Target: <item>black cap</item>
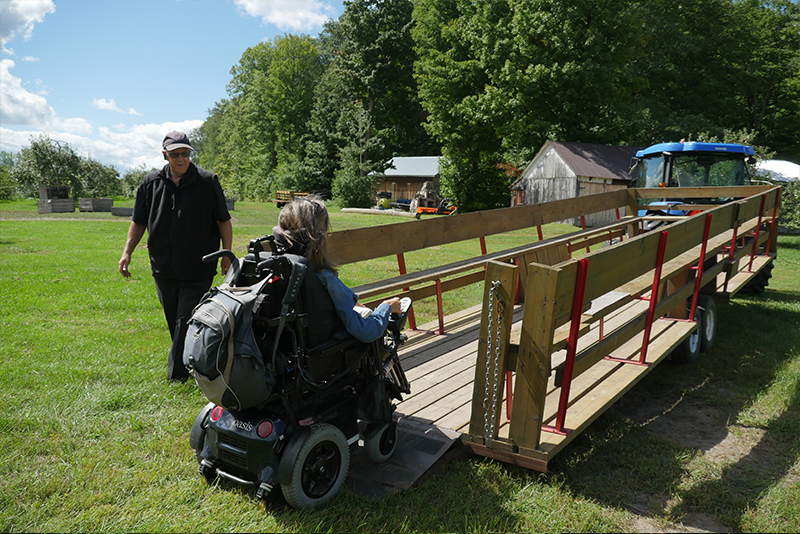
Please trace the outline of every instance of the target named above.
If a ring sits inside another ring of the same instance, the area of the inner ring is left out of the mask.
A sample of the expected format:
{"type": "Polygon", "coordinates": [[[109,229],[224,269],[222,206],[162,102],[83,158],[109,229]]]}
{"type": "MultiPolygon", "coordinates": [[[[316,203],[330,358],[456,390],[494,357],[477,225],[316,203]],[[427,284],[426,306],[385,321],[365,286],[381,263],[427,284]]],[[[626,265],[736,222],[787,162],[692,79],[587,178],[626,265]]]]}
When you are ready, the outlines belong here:
{"type": "Polygon", "coordinates": [[[181,148],[186,148],[193,149],[188,138],[185,133],[178,131],[172,131],[166,135],[162,143],[162,146],[165,151],[172,151],[181,148]]]}

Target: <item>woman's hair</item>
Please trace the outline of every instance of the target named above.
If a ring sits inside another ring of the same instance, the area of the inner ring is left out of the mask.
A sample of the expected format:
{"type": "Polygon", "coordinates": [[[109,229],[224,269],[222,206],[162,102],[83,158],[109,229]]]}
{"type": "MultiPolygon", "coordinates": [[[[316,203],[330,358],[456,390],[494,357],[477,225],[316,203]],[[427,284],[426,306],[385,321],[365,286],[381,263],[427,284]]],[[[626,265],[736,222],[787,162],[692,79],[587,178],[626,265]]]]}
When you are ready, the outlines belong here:
{"type": "Polygon", "coordinates": [[[315,269],[327,269],[337,274],[335,266],[328,253],[328,247],[327,234],[330,227],[328,212],[323,200],[315,195],[310,195],[306,197],[297,197],[283,207],[279,217],[279,228],[293,249],[310,260],[315,269]]]}

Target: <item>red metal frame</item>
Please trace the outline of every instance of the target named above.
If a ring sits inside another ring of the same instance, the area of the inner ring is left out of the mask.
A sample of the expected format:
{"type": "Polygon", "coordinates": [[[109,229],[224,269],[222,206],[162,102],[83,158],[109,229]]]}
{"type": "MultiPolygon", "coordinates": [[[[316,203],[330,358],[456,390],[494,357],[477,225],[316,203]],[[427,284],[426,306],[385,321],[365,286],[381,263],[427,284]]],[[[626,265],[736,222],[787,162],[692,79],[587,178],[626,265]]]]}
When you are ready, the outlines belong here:
{"type": "Polygon", "coordinates": [[[766,193],[764,193],[761,198],[758,222],[756,227],[755,234],[748,267],[748,272],[752,272],[752,264],[758,248],[758,244],[765,205],[766,199],[766,193]]]}
{"type": "Polygon", "coordinates": [[[704,232],[700,256],[698,264],[696,268],[696,280],[689,320],[694,321],[699,293],[701,285],[708,239],[710,231],[710,227],[713,213],[708,213],[706,217],[704,232]]]}
{"type": "MultiPolygon", "coordinates": [[[[397,255],[399,274],[402,276],[407,274],[405,262],[403,253],[398,253],[397,255]]],[[[413,305],[408,314],[408,321],[410,330],[416,331],[416,323],[414,314],[413,305]]],[[[409,287],[404,287],[403,290],[406,291],[410,289],[409,287]]]]}
{"type": "Polygon", "coordinates": [[[775,236],[775,232],[777,231],[777,216],[779,207],[782,187],[778,189],[772,215],[771,222],[770,236],[765,249],[765,256],[769,256],[771,244],[775,236]]]}
{"type": "Polygon", "coordinates": [[[580,320],[584,301],[589,259],[584,258],[579,260],[574,294],[569,336],[567,340],[567,352],[556,421],[555,427],[548,425],[542,425],[542,430],[565,435],[571,431],[564,429],[565,418],[567,409],[577,347],[577,343],[580,331],[580,320]]]}
{"type": "MultiPolygon", "coordinates": [[[[586,229],[585,218],[582,214],[581,217],[580,217],[582,230],[584,230],[586,229]]],[[[588,253],[590,252],[590,248],[588,245],[585,249],[587,254],[588,253]]]]}
{"type": "MultiPolygon", "coordinates": [[[[731,244],[728,248],[729,250],[729,254],[728,261],[731,262],[733,261],[736,249],[736,242],[738,233],[739,225],[738,219],[734,227],[732,239],[731,244]]],[[[726,275],[724,284],[723,289],[723,293],[727,292],[728,283],[730,278],[730,271],[728,271],[726,275]]]]}
{"type": "Polygon", "coordinates": [[[649,299],[643,297],[643,300],[650,300],[645,326],[644,337],[639,360],[631,360],[612,357],[608,356],[604,359],[619,363],[642,365],[650,365],[645,362],[650,339],[652,324],[655,319],[655,310],[658,300],[658,296],[667,240],[669,231],[665,230],[660,233],[659,246],[657,256],[651,292],[649,299]]]}

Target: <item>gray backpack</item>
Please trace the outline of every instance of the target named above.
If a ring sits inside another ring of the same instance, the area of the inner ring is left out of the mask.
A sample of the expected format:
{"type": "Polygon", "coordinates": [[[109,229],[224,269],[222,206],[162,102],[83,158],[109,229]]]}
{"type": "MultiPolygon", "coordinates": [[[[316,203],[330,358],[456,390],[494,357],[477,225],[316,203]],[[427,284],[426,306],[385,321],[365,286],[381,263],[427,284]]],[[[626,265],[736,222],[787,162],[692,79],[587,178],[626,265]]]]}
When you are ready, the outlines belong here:
{"type": "Polygon", "coordinates": [[[195,309],[188,323],[183,355],[183,362],[201,390],[211,402],[233,410],[242,410],[263,404],[270,395],[275,384],[273,371],[264,359],[253,334],[253,317],[264,298],[261,291],[269,276],[249,287],[234,287],[225,283],[207,293],[195,309]]]}

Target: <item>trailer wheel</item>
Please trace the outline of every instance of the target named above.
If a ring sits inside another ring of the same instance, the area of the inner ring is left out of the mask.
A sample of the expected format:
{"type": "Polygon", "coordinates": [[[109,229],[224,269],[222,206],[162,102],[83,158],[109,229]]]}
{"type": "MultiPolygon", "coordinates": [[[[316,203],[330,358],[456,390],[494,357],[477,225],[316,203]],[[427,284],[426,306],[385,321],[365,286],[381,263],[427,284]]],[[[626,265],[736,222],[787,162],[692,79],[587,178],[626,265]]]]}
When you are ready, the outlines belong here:
{"type": "Polygon", "coordinates": [[[299,509],[314,507],[328,502],[339,492],[347,475],[350,460],[348,443],[341,430],[332,424],[317,424],[310,427],[310,432],[304,441],[293,463],[289,483],[281,486],[282,492],[288,503],[293,507],[299,509]]]}
{"type": "Polygon", "coordinates": [[[369,425],[364,433],[364,448],[368,459],[374,463],[382,463],[389,459],[395,452],[397,444],[397,422],[393,421],[376,427],[369,425]]]}
{"type": "Polygon", "coordinates": [[[699,326],[690,336],[685,339],[675,348],[671,354],[671,360],[676,363],[681,364],[690,364],[695,362],[700,352],[701,340],[701,330],[699,326]]]}
{"type": "Polygon", "coordinates": [[[712,298],[707,295],[699,295],[698,300],[698,304],[696,313],[699,314],[700,348],[700,352],[707,352],[713,347],[716,335],[717,325],[717,314],[715,304],[712,298]]]}

